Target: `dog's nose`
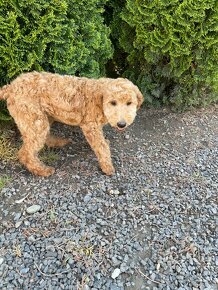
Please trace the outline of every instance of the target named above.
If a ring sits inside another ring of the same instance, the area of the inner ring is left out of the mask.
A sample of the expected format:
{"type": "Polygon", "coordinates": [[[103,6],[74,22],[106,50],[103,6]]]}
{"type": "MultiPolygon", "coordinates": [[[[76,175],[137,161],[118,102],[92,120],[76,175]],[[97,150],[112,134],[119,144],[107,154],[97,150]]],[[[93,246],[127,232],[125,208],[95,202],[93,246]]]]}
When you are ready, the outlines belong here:
{"type": "Polygon", "coordinates": [[[118,127],[121,128],[125,128],[126,126],[126,122],[124,121],[119,121],[117,124],[118,127]]]}

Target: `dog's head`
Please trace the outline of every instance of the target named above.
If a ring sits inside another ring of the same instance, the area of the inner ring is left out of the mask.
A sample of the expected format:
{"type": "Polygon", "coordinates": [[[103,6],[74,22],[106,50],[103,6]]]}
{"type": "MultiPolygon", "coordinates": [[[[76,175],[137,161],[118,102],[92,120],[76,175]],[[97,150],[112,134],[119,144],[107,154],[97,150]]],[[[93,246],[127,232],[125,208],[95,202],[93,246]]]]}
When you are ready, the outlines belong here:
{"type": "Polygon", "coordinates": [[[104,88],[103,101],[103,110],[109,124],[113,127],[120,131],[124,130],[128,126],[134,121],[137,111],[141,105],[143,101],[143,94],[139,91],[138,87],[134,85],[131,81],[122,78],[118,78],[111,81],[111,83],[104,88]]]}

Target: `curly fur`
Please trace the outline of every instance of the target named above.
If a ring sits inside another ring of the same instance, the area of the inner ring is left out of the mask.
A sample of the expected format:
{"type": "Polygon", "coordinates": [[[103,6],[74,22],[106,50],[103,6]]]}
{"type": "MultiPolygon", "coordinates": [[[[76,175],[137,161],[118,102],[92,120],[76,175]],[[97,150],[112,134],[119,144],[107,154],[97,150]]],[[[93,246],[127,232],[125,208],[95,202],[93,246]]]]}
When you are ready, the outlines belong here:
{"type": "Polygon", "coordinates": [[[62,146],[69,143],[69,139],[58,138],[50,134],[50,127],[53,121],[58,121],[67,124],[80,126],[87,140],[97,157],[102,171],[108,175],[114,174],[114,171],[109,146],[103,135],[102,128],[107,123],[120,130],[116,124],[121,121],[126,121],[126,127],[132,123],[136,115],[136,112],[142,103],[143,97],[137,86],[128,80],[120,78],[116,79],[105,78],[95,79],[90,79],[83,77],[76,77],[65,75],[61,75],[44,72],[33,72],[23,74],[18,77],[8,85],[4,86],[0,91],[0,98],[6,99],[9,112],[14,119],[22,135],[23,144],[18,154],[20,162],[24,165],[34,174],[44,176],[48,176],[54,173],[54,168],[48,167],[39,160],[38,153],[46,143],[49,147],[62,146]]]}

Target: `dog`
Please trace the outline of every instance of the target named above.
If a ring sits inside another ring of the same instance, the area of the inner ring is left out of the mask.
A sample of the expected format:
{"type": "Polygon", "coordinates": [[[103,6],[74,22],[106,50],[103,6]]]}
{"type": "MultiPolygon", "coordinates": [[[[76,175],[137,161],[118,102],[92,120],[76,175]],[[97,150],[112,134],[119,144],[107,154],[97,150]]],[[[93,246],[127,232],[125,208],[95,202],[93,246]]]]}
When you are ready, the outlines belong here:
{"type": "Polygon", "coordinates": [[[119,131],[126,129],[134,120],[137,112],[143,101],[143,96],[137,86],[127,79],[122,78],[114,79],[109,78],[91,79],[84,77],[78,77],[45,72],[28,72],[20,75],[8,85],[3,86],[0,90],[0,99],[6,99],[8,109],[16,124],[22,136],[23,143],[18,153],[18,157],[21,163],[33,174],[46,177],[54,173],[55,169],[47,166],[40,161],[38,157],[38,152],[42,149],[45,144],[50,147],[63,146],[69,143],[69,139],[60,138],[50,134],[50,127],[53,122],[56,121],[75,126],[80,126],[86,139],[95,153],[99,162],[100,167],[106,175],[112,175],[115,171],[112,163],[110,149],[108,144],[103,135],[102,127],[108,123],[119,131]]]}

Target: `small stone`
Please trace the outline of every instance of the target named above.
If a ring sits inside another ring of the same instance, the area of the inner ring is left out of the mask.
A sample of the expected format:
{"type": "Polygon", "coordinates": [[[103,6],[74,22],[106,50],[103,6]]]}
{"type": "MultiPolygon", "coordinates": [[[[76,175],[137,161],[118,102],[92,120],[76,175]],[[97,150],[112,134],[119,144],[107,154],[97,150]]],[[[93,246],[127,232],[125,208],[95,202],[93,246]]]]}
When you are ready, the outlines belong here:
{"type": "Polygon", "coordinates": [[[12,226],[6,221],[3,221],[2,224],[2,226],[8,229],[12,226]]]}
{"type": "Polygon", "coordinates": [[[117,258],[113,256],[111,259],[114,266],[118,266],[120,263],[120,262],[117,258]]]}
{"type": "Polygon", "coordinates": [[[119,195],[120,193],[118,189],[113,190],[112,188],[110,191],[109,189],[109,193],[113,195],[119,195]]]}
{"type": "Polygon", "coordinates": [[[114,279],[115,279],[120,275],[121,271],[119,268],[116,268],[113,272],[111,276],[113,280],[114,279]]]}
{"type": "Polygon", "coordinates": [[[128,266],[124,263],[123,262],[120,266],[120,271],[122,272],[126,272],[128,270],[128,266]]]}
{"type": "Polygon", "coordinates": [[[14,221],[18,221],[20,219],[21,215],[21,213],[16,213],[14,217],[14,221]]]}
{"type": "Polygon", "coordinates": [[[129,260],[129,256],[127,254],[125,255],[123,260],[125,261],[123,262],[127,262],[129,260]]]}
{"type": "Polygon", "coordinates": [[[24,223],[25,226],[29,226],[30,224],[31,223],[27,220],[25,220],[24,223]]]}
{"type": "Polygon", "coordinates": [[[74,260],[71,258],[69,258],[68,263],[70,265],[74,265],[74,260]]]}
{"type": "Polygon", "coordinates": [[[63,240],[63,238],[54,238],[53,241],[54,243],[58,244],[62,242],[63,240]]]}
{"type": "Polygon", "coordinates": [[[36,240],[34,236],[32,235],[31,234],[28,238],[28,241],[31,242],[35,242],[36,240]]]}
{"type": "Polygon", "coordinates": [[[56,258],[57,257],[57,253],[55,252],[49,251],[45,253],[45,257],[51,257],[56,258]]]}
{"type": "Polygon", "coordinates": [[[4,262],[4,258],[0,257],[0,265],[4,262]]]}
{"type": "Polygon", "coordinates": [[[15,223],[15,228],[19,228],[22,223],[22,221],[19,221],[15,223]]]}
{"type": "Polygon", "coordinates": [[[21,274],[25,274],[29,272],[29,268],[24,268],[20,270],[20,272],[21,274]]]}
{"type": "Polygon", "coordinates": [[[85,199],[83,199],[85,203],[87,203],[91,200],[92,196],[91,194],[87,194],[84,198],[85,199]]]}
{"type": "Polygon", "coordinates": [[[116,285],[112,284],[110,287],[110,290],[121,290],[121,288],[116,285]]]}
{"type": "Polygon", "coordinates": [[[26,209],[27,214],[28,213],[29,214],[33,214],[37,212],[41,209],[41,206],[39,205],[33,205],[29,207],[26,209]]]}
{"type": "Polygon", "coordinates": [[[96,277],[99,281],[101,279],[101,275],[102,274],[98,273],[97,272],[96,277]]]}

